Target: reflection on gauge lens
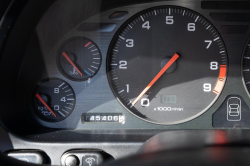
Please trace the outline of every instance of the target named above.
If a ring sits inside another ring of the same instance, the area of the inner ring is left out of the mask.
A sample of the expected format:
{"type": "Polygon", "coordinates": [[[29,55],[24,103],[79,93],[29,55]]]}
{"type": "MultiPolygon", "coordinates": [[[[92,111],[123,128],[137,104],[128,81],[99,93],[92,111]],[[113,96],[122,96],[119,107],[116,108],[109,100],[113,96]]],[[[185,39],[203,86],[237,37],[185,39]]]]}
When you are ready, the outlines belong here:
{"type": "Polygon", "coordinates": [[[89,39],[81,37],[77,37],[79,38],[73,38],[66,41],[61,47],[58,52],[57,60],[57,64],[59,69],[64,76],[74,81],[83,81],[93,77],[99,70],[101,65],[101,54],[98,47],[97,46],[94,42],[89,39]]]}
{"type": "Polygon", "coordinates": [[[69,84],[62,80],[58,79],[47,79],[39,83],[34,93],[33,98],[35,113],[40,119],[47,121],[54,122],[63,120],[66,118],[71,114],[74,109],[75,105],[75,94],[73,90],[69,84]]]}
{"type": "Polygon", "coordinates": [[[107,65],[107,69],[108,79],[114,94],[124,107],[137,116],[147,121],[159,124],[175,124],[182,123],[195,118],[205,112],[216,101],[224,86],[227,70],[227,55],[225,46],[219,33],[209,21],[199,14],[195,12],[185,8],[170,6],[165,6],[150,9],[139,13],[128,20],[118,31],[113,39],[108,52],[107,65]]]}

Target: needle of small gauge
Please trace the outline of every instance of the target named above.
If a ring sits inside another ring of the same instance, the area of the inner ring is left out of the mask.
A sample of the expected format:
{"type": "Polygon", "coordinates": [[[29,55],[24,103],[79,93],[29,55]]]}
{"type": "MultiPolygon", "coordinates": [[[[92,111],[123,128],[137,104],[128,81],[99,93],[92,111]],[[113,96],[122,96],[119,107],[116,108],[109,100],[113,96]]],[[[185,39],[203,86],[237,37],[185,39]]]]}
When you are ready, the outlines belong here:
{"type": "Polygon", "coordinates": [[[179,57],[179,56],[176,52],[175,54],[168,62],[161,70],[148,85],[140,94],[135,100],[132,104],[134,106],[140,99],[153,85],[164,73],[179,57]]]}
{"type": "Polygon", "coordinates": [[[62,53],[62,54],[68,61],[76,70],[81,76],[83,75],[79,69],[77,67],[71,60],[65,52],[62,53]]]}
{"type": "Polygon", "coordinates": [[[56,117],[56,115],[52,110],[42,98],[38,93],[35,95],[40,101],[40,103],[41,101],[43,105],[56,117]]]}

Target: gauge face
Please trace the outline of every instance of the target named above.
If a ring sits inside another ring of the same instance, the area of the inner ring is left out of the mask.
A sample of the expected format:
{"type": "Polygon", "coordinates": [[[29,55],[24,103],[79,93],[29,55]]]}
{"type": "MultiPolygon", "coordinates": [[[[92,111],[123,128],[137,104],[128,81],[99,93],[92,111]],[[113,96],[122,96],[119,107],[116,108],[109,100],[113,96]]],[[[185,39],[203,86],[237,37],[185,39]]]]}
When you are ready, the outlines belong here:
{"type": "Polygon", "coordinates": [[[202,16],[197,13],[185,8],[170,6],[166,6],[149,9],[137,14],[128,20],[117,32],[111,43],[108,54],[107,63],[107,73],[109,82],[114,94],[124,107],[137,116],[147,121],[159,124],[178,124],[193,119],[206,111],[214,103],[224,87],[227,69],[227,55],[225,46],[219,34],[212,24],[202,16]]]}
{"type": "Polygon", "coordinates": [[[245,86],[249,96],[250,90],[250,40],[249,40],[246,45],[245,48],[243,56],[242,65],[243,81],[245,86]]]}
{"type": "Polygon", "coordinates": [[[101,65],[101,54],[98,47],[97,46],[94,42],[89,39],[81,37],[76,37],[78,38],[73,38],[66,41],[60,48],[58,52],[57,60],[57,64],[59,69],[64,76],[74,81],[84,81],[88,79],[93,77],[99,70],[101,65]]]}
{"type": "Polygon", "coordinates": [[[35,113],[39,118],[46,121],[55,122],[63,120],[66,118],[71,114],[74,109],[75,105],[75,94],[72,88],[69,84],[62,80],[58,79],[47,79],[39,83],[34,93],[33,98],[35,113]]]}

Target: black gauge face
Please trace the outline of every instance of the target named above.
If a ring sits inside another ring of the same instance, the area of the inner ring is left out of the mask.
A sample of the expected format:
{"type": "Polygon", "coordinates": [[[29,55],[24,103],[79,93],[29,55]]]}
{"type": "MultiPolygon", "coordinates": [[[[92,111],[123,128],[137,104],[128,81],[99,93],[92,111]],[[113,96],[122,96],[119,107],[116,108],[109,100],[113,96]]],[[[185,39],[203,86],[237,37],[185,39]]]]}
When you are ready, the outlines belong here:
{"type": "Polygon", "coordinates": [[[101,65],[101,54],[98,47],[97,46],[94,42],[89,39],[81,37],[76,37],[78,38],[73,38],[66,41],[60,48],[58,52],[57,60],[57,64],[59,69],[64,76],[74,81],[83,81],[93,77],[98,71],[101,65]]]}
{"type": "Polygon", "coordinates": [[[225,46],[219,34],[212,24],[202,16],[195,12],[185,8],[170,6],[164,6],[150,9],[137,14],[127,21],[118,31],[113,39],[109,49],[107,61],[107,71],[108,79],[114,94],[124,107],[137,116],[147,121],[159,124],[178,124],[193,119],[206,111],[214,103],[224,87],[227,69],[227,55],[225,46]]]}
{"type": "Polygon", "coordinates": [[[243,53],[242,68],[243,78],[244,84],[247,90],[249,96],[250,90],[250,41],[248,41],[245,47],[244,54],[243,53]]]}
{"type": "Polygon", "coordinates": [[[34,93],[33,98],[35,113],[40,119],[47,121],[54,122],[63,120],[69,116],[72,112],[74,110],[75,104],[75,94],[73,90],[69,84],[62,80],[58,79],[48,79],[39,83],[34,93]]]}

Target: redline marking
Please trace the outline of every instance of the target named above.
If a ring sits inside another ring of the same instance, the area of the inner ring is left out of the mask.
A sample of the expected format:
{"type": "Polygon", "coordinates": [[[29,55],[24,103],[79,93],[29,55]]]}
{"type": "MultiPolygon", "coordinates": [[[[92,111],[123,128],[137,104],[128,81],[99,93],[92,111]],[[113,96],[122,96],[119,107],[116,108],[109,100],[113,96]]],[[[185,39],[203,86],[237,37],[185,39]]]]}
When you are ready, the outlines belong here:
{"type": "Polygon", "coordinates": [[[213,92],[218,95],[222,90],[224,85],[226,74],[227,66],[225,65],[220,65],[220,70],[219,77],[217,81],[214,89],[213,92]]]}
{"type": "Polygon", "coordinates": [[[91,43],[92,42],[88,42],[88,43],[84,45],[84,47],[88,47],[91,43]]]}

